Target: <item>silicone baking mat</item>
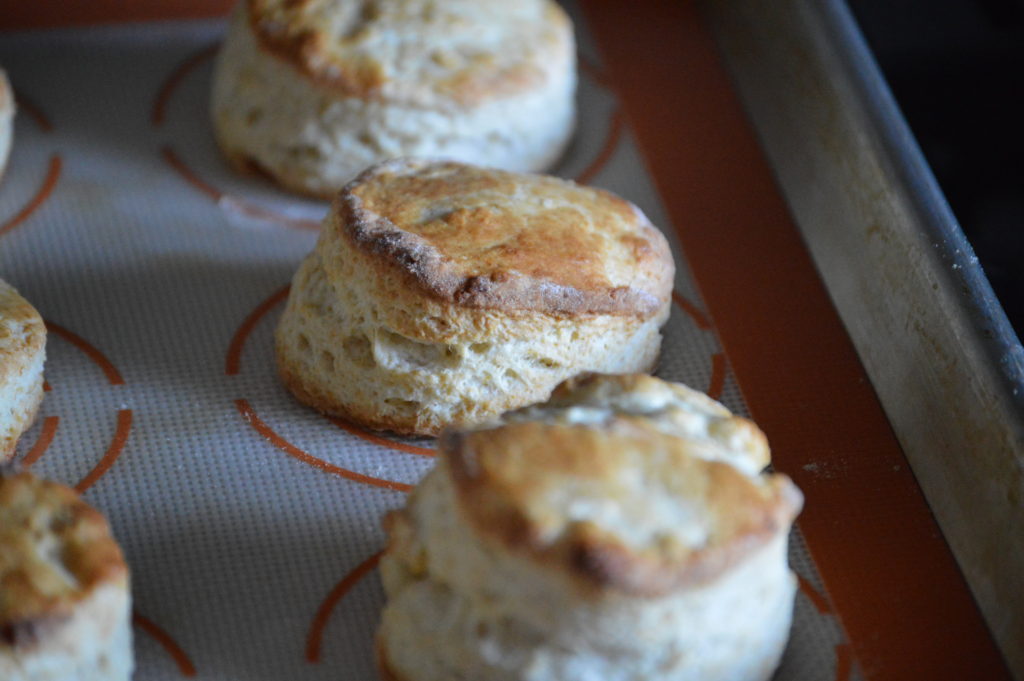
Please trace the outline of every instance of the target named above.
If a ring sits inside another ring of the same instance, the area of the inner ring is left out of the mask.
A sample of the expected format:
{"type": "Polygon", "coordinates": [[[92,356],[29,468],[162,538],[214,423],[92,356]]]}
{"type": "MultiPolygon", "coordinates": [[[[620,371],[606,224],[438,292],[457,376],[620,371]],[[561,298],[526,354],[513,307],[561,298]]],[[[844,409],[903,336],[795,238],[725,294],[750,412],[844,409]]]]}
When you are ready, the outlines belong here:
{"type": "MultiPolygon", "coordinates": [[[[294,401],[275,377],[271,339],[293,271],[314,243],[325,204],[284,195],[262,180],[233,175],[216,151],[207,114],[212,61],[225,24],[209,20],[13,33],[0,37],[0,61],[11,77],[19,104],[12,158],[0,188],[0,273],[42,312],[48,326],[47,394],[39,420],[20,442],[17,458],[38,473],[74,485],[109,517],[132,568],[138,679],[373,679],[372,638],[384,597],[373,566],[383,542],[380,515],[397,505],[431,465],[432,442],[400,440],[317,415],[294,401]]],[[[673,242],[679,272],[658,375],[705,390],[741,414],[748,410],[605,66],[578,10],[571,8],[577,21],[581,71],[578,134],[554,173],[606,188],[637,203],[673,242]]],[[[862,672],[798,530],[792,539],[791,562],[800,579],[792,638],[777,679],[855,679],[862,672]]],[[[790,474],[834,478],[845,472],[813,461],[790,474]]]]}

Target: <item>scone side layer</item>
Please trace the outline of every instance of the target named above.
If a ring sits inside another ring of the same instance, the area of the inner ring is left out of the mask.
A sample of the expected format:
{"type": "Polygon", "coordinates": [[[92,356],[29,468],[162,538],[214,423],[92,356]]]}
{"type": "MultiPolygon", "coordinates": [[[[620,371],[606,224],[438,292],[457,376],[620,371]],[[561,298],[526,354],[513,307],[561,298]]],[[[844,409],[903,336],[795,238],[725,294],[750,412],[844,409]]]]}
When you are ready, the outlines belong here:
{"type": "Polygon", "coordinates": [[[659,313],[669,300],[675,267],[666,240],[632,204],[606,193],[550,177],[522,175],[452,163],[399,159],[370,168],[342,189],[324,226],[340,239],[375,258],[376,270],[394,272],[428,297],[466,307],[507,310],[537,310],[561,315],[588,314],[628,315],[646,319],[659,313]],[[534,222],[523,222],[516,213],[528,202],[537,207],[534,222]],[[510,241],[501,244],[504,230],[519,228],[510,241]],[[560,210],[545,210],[545,203],[561,202],[560,210]],[[608,272],[614,270],[622,282],[609,281],[608,272]],[[605,220],[596,227],[587,220],[605,220]],[[437,220],[423,220],[436,212],[437,220]]]}
{"type": "Polygon", "coordinates": [[[435,436],[444,428],[439,424],[424,424],[418,419],[387,418],[369,404],[361,408],[353,402],[347,402],[339,399],[329,391],[324,389],[315,382],[308,380],[307,372],[290,360],[288,352],[279,344],[276,350],[278,373],[282,382],[298,401],[315,409],[322,414],[352,422],[373,430],[388,431],[399,436],[435,436]]]}
{"type": "MultiPolygon", "coordinates": [[[[551,384],[558,382],[565,369],[543,371],[554,376],[538,376],[534,388],[522,387],[515,391],[496,393],[486,398],[449,405],[442,404],[445,394],[437,394],[437,402],[409,413],[394,413],[382,408],[378,400],[368,399],[351,391],[354,384],[365,390],[377,388],[397,399],[397,387],[403,380],[410,391],[416,378],[415,372],[396,376],[394,380],[376,385],[373,373],[353,364],[336,345],[323,346],[338,355],[333,360],[335,369],[347,364],[343,372],[347,379],[341,380],[303,361],[302,354],[288,328],[293,313],[287,312],[276,332],[275,351],[278,374],[283,383],[296,399],[326,415],[341,418],[374,430],[389,431],[401,436],[438,436],[446,426],[461,422],[475,422],[498,413],[544,399],[551,384]],[[391,392],[386,390],[388,383],[393,383],[391,392]],[[449,410],[441,411],[441,406],[449,406],[449,410]]],[[[649,347],[642,353],[638,363],[627,365],[608,365],[608,370],[653,371],[657,361],[657,347],[649,347]]],[[[314,338],[311,349],[313,354],[322,354],[323,350],[314,338]]],[[[406,391],[406,397],[417,396],[406,391]]]]}
{"type": "Polygon", "coordinates": [[[759,480],[749,478],[730,464],[702,459],[689,453],[684,440],[623,421],[601,428],[523,422],[470,432],[446,431],[440,442],[464,516],[480,535],[566,571],[599,587],[652,598],[703,582],[728,569],[786,529],[802,505],[802,495],[785,475],[771,475],[759,480]],[[673,522],[685,525],[686,520],[674,520],[642,539],[632,538],[629,520],[603,505],[644,508],[644,491],[621,482],[627,474],[635,474],[633,456],[663,459],[659,467],[641,472],[652,481],[667,481],[668,493],[706,510],[693,531],[672,529],[673,522]],[[587,498],[595,517],[566,518],[558,498],[564,488],[587,498]]]}

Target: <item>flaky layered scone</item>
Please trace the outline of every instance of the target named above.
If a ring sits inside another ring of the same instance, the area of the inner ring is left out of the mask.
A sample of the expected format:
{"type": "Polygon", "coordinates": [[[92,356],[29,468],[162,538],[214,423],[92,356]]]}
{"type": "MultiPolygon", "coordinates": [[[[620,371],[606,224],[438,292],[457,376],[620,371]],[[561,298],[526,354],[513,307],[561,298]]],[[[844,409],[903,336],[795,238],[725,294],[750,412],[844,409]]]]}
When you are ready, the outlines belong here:
{"type": "Polygon", "coordinates": [[[13,122],[15,110],[14,98],[5,71],[0,67],[0,178],[2,178],[6,167],[11,145],[13,133],[13,122]]]}
{"type": "Polygon", "coordinates": [[[43,367],[45,359],[46,328],[38,312],[8,284],[0,278],[0,464],[13,456],[18,439],[25,430],[31,426],[43,397],[43,367]]]}
{"type": "Polygon", "coordinates": [[[327,197],[372,163],[401,156],[440,157],[519,171],[544,170],[560,156],[574,128],[575,50],[571,21],[553,0],[277,0],[242,0],[237,8],[215,70],[211,111],[217,140],[226,155],[238,169],[258,169],[293,191],[327,197]]]}
{"type": "Polygon", "coordinates": [[[0,466],[0,679],[7,681],[128,681],[133,667],[128,570],[106,520],[69,488],[0,466]]]}
{"type": "Polygon", "coordinates": [[[666,240],[635,206],[608,193],[551,177],[510,173],[447,162],[400,160],[377,165],[348,185],[336,199],[314,250],[299,267],[276,336],[278,368],[285,383],[300,400],[320,410],[373,427],[407,434],[434,435],[448,424],[477,421],[545,398],[557,383],[584,370],[615,372],[649,371],[657,360],[661,338],[659,330],[668,317],[674,266],[666,240]]]}
{"type": "Polygon", "coordinates": [[[788,638],[796,584],[786,558],[788,531],[803,502],[801,494],[786,476],[758,472],[769,458],[765,438],[755,426],[698,393],[645,376],[589,376],[561,385],[548,403],[509,414],[499,420],[467,430],[449,430],[441,437],[439,462],[409,498],[406,508],[386,516],[389,543],[380,564],[388,600],[377,637],[379,667],[388,681],[762,681],[772,677],[788,638]]]}

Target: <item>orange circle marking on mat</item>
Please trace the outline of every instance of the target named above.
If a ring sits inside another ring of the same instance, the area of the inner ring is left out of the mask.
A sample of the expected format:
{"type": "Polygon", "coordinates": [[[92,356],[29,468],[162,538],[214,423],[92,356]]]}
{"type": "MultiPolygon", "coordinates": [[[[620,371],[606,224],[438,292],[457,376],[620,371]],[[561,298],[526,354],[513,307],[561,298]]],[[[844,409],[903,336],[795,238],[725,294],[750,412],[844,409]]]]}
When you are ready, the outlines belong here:
{"type": "Polygon", "coordinates": [[[48,133],[53,131],[54,127],[49,117],[43,112],[42,108],[37,105],[18,90],[14,88],[14,98],[18,109],[27,113],[41,131],[48,133]]]}
{"type": "Polygon", "coordinates": [[[338,603],[359,581],[373,570],[378,564],[383,552],[378,552],[361,563],[346,575],[331,591],[318,608],[308,633],[305,655],[308,662],[316,664],[320,661],[323,633],[334,609],[338,603]]]}
{"type": "Polygon", "coordinates": [[[719,399],[723,391],[726,375],[726,359],[724,353],[720,352],[712,354],[712,371],[707,392],[709,396],[715,399],[719,399]]]}
{"type": "Polygon", "coordinates": [[[412,445],[400,442],[392,441],[369,432],[357,425],[340,418],[328,416],[328,420],[341,429],[347,432],[370,442],[404,452],[420,456],[432,457],[436,457],[436,450],[429,448],[412,445]]]}
{"type": "Polygon", "coordinates": [[[55,436],[60,420],[58,416],[49,416],[44,419],[39,436],[34,444],[22,459],[21,464],[23,467],[28,468],[41,458],[52,442],[55,436]]]}
{"type": "Polygon", "coordinates": [[[54,189],[60,176],[62,168],[62,160],[60,156],[55,154],[50,159],[47,173],[41,185],[32,198],[13,216],[0,225],[0,236],[8,233],[35,213],[50,196],[54,189]]]}
{"type": "Polygon", "coordinates": [[[132,623],[160,644],[171,657],[179,668],[181,674],[186,677],[194,677],[197,673],[195,666],[184,651],[168,633],[148,618],[133,610],[132,615],[132,623]]]}
{"type": "Polygon", "coordinates": [[[109,359],[93,345],[73,332],[58,324],[49,320],[44,320],[48,332],[57,335],[70,343],[87,355],[93,362],[97,364],[107,377],[108,381],[111,385],[123,385],[125,382],[121,374],[109,359]]]}
{"type": "Polygon", "coordinates": [[[336,475],[355,482],[377,487],[403,492],[411,491],[414,486],[399,482],[366,475],[337,466],[312,455],[293,445],[279,435],[260,419],[247,400],[239,398],[234,401],[237,409],[244,420],[248,423],[265,439],[273,445],[295,459],[328,473],[336,475]]]}
{"type": "Polygon", "coordinates": [[[290,291],[290,284],[276,291],[258,305],[243,321],[235,333],[229,346],[225,361],[225,374],[230,376],[237,375],[240,370],[241,354],[248,337],[261,319],[274,307],[286,299],[290,291]]]}
{"type": "Polygon", "coordinates": [[[852,651],[849,643],[843,643],[835,645],[836,665],[836,681],[848,681],[851,676],[853,661],[852,651]]]}
{"type": "Polygon", "coordinates": [[[624,119],[621,110],[617,108],[612,114],[608,130],[600,152],[587,167],[576,176],[575,181],[581,184],[587,184],[601,171],[611,158],[618,146],[624,129],[624,119]]]}
{"type": "Polygon", "coordinates": [[[123,409],[118,411],[115,433],[105,454],[97,464],[74,488],[78,493],[83,493],[93,485],[112,467],[119,457],[127,441],[132,425],[132,409],[123,409]]]}
{"type": "Polygon", "coordinates": [[[162,84],[154,101],[151,116],[152,125],[159,127],[164,123],[166,109],[170,96],[183,79],[197,67],[214,56],[219,48],[219,43],[208,46],[189,56],[177,64],[162,84]]]}
{"type": "Polygon", "coordinates": [[[241,214],[251,218],[274,222],[289,227],[312,231],[320,230],[320,220],[293,218],[229,195],[225,193],[200,177],[188,167],[170,146],[164,146],[160,151],[166,162],[190,185],[194,187],[214,201],[241,214]]]}
{"type": "Polygon", "coordinates": [[[577,53],[577,62],[580,70],[604,88],[608,89],[608,78],[602,67],[589,57],[581,53],[577,53]]]}
{"type": "Polygon", "coordinates": [[[832,612],[831,607],[826,597],[819,591],[805,578],[801,575],[797,574],[799,590],[807,596],[820,614],[828,614],[832,612]]]}
{"type": "MultiPolygon", "coordinates": [[[[117,423],[113,437],[104,455],[94,467],[74,488],[80,493],[84,492],[98,481],[113,465],[119,457],[130,433],[132,422],[132,412],[129,408],[118,411],[117,423]]],[[[44,320],[48,332],[56,335],[67,341],[87,356],[103,371],[111,385],[122,385],[126,382],[111,361],[90,343],[71,331],[49,320],[44,320]]],[[[22,459],[22,465],[28,467],[37,462],[49,448],[55,436],[60,420],[59,416],[50,416],[44,419],[41,432],[35,443],[22,459]]],[[[48,391],[53,388],[44,380],[44,390],[48,391]]]]}
{"type": "Polygon", "coordinates": [[[696,305],[673,289],[671,296],[674,302],[685,312],[689,315],[700,329],[705,330],[710,330],[712,326],[706,315],[696,305]]]}

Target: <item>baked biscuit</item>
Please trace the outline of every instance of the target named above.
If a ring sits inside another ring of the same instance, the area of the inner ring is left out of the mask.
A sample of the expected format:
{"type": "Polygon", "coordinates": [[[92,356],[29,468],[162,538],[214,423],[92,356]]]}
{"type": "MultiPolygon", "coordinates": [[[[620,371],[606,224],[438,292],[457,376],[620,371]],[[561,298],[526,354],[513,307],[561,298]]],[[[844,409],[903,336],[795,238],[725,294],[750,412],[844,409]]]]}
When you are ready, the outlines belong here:
{"type": "Polygon", "coordinates": [[[41,480],[26,472],[17,473],[11,468],[0,467],[0,679],[7,681],[128,681],[132,670],[130,600],[128,571],[105,518],[97,511],[83,502],[73,490],[56,483],[41,480]]]}
{"type": "Polygon", "coordinates": [[[575,50],[571,20],[553,0],[298,0],[243,0],[237,8],[215,69],[211,106],[215,135],[224,154],[240,170],[259,170],[294,192],[329,198],[350,179],[373,163],[400,156],[441,157],[517,171],[542,171],[559,158],[574,128],[575,50]]]}
{"type": "Polygon", "coordinates": [[[751,461],[768,453],[757,427],[701,396],[648,377],[592,376],[557,389],[552,401],[468,430],[449,430],[441,437],[438,463],[409,498],[406,507],[385,517],[389,541],[380,565],[388,600],[377,637],[378,659],[384,678],[396,681],[506,680],[553,681],[762,681],[770,678],[783,652],[790,628],[796,581],[787,564],[788,531],[803,502],[799,490],[783,475],[750,472],[751,461]]]}
{"type": "Polygon", "coordinates": [[[13,133],[13,121],[15,110],[14,98],[5,71],[0,67],[0,179],[4,175],[9,155],[13,133]]]}
{"type": "Polygon", "coordinates": [[[668,317],[674,266],[666,240],[635,206],[606,192],[550,177],[518,174],[447,162],[396,159],[367,170],[340,193],[327,217],[317,245],[298,270],[276,336],[278,368],[285,383],[300,400],[326,413],[341,416],[375,429],[388,429],[402,434],[435,435],[447,424],[477,421],[544,398],[561,381],[584,370],[627,372],[651,370],[657,359],[661,338],[659,330],[668,317]]]}
{"type": "Polygon", "coordinates": [[[43,397],[43,367],[45,359],[46,330],[42,319],[37,311],[9,285],[0,278],[0,463],[9,460],[13,455],[18,438],[33,422],[43,397]]]}

